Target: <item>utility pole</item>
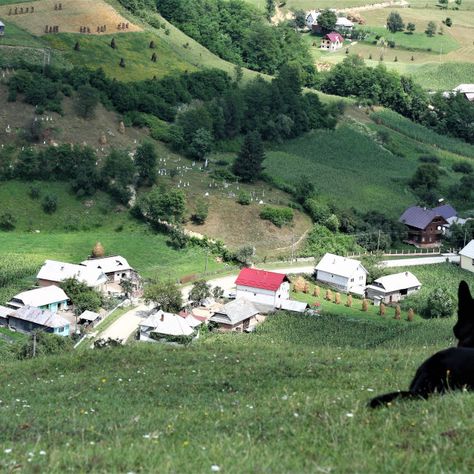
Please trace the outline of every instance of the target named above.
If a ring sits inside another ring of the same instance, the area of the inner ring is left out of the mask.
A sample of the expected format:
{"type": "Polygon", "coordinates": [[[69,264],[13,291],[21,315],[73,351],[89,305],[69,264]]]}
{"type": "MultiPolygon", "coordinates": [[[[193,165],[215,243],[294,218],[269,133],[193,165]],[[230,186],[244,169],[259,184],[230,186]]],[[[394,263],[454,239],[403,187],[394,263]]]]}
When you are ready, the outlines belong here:
{"type": "Polygon", "coordinates": [[[36,351],[37,335],[35,330],[33,333],[33,342],[32,357],[34,358],[36,355],[36,351]]]}
{"type": "Polygon", "coordinates": [[[381,230],[379,229],[378,233],[377,248],[377,253],[379,252],[380,242],[381,234],[381,230]]]}

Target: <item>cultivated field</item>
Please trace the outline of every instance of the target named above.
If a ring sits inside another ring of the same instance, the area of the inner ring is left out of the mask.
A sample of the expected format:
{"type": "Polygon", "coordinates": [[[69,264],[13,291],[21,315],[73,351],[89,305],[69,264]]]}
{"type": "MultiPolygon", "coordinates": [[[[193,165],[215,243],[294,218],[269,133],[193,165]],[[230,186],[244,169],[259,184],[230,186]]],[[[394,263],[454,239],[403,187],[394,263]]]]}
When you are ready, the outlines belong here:
{"type": "Polygon", "coordinates": [[[101,0],[63,0],[59,2],[55,0],[42,0],[38,1],[21,3],[18,7],[13,4],[0,6],[0,17],[6,20],[6,29],[8,33],[8,24],[11,22],[37,36],[45,35],[47,26],[58,26],[61,33],[66,32],[79,33],[82,27],[88,27],[91,34],[101,34],[98,28],[106,26],[104,33],[115,34],[126,32],[138,31],[142,28],[135,25],[118,13],[112,6],[101,0]],[[128,28],[118,28],[119,24],[128,24],[128,28]],[[60,10],[54,7],[59,4],[63,5],[60,10]],[[25,12],[28,7],[28,13],[25,12]]]}

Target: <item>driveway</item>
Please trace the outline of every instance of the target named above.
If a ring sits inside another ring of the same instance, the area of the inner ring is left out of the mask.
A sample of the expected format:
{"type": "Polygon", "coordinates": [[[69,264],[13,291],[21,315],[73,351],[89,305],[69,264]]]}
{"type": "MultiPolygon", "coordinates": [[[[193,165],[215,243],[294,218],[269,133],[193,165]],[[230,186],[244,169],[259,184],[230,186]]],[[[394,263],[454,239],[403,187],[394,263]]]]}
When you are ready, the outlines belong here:
{"type": "Polygon", "coordinates": [[[148,316],[148,312],[152,309],[152,305],[142,304],[124,314],[103,332],[98,335],[99,338],[105,339],[109,338],[116,339],[121,339],[124,343],[137,329],[140,321],[148,316]]]}

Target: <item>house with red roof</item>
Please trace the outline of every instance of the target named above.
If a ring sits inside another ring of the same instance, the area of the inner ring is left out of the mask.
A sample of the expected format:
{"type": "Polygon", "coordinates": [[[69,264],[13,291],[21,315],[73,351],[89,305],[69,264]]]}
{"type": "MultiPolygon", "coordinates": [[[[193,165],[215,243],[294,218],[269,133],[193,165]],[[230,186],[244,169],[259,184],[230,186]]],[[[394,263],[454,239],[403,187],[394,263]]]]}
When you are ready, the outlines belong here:
{"type": "Polygon", "coordinates": [[[284,274],[250,268],[243,268],[239,274],[235,282],[236,286],[236,298],[242,298],[257,303],[278,308],[282,308],[282,302],[290,299],[290,282],[287,276],[284,274]]]}
{"type": "Polygon", "coordinates": [[[328,51],[335,51],[342,48],[344,40],[341,34],[337,32],[332,32],[325,35],[321,40],[320,49],[328,51]]]}

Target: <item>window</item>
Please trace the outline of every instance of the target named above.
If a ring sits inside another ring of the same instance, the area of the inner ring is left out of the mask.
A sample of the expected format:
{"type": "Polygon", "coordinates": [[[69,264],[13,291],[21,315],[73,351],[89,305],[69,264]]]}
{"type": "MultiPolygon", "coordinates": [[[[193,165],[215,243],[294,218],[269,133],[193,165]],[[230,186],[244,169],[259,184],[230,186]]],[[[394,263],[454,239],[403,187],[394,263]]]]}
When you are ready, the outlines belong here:
{"type": "Polygon", "coordinates": [[[354,282],[354,278],[352,278],[351,277],[350,282],[354,282]]]}

